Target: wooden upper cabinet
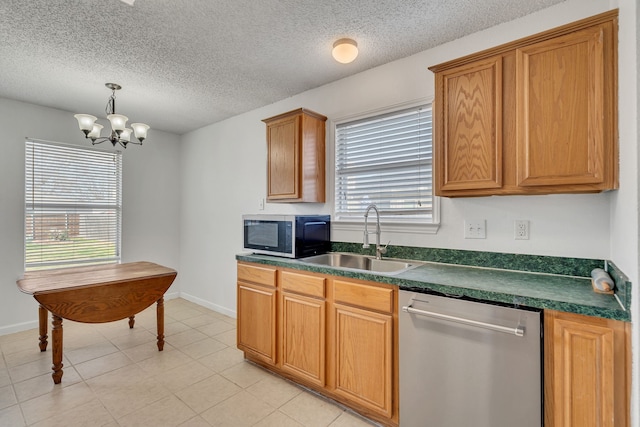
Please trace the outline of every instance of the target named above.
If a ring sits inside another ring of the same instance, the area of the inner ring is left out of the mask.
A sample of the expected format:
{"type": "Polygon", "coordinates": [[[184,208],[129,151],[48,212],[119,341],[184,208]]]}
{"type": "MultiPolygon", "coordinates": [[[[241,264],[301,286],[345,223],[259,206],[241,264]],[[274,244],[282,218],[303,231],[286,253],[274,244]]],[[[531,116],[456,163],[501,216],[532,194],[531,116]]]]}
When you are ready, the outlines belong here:
{"type": "Polygon", "coordinates": [[[502,184],[502,131],[501,127],[502,109],[502,65],[501,56],[450,69],[436,75],[436,90],[443,102],[436,102],[436,115],[438,122],[438,128],[443,130],[436,142],[436,164],[442,166],[437,170],[436,186],[443,190],[452,190],[480,188],[500,188],[502,184]]]}
{"type": "Polygon", "coordinates": [[[326,117],[306,109],[298,109],[280,115],[263,120],[267,126],[267,200],[273,202],[325,202],[325,127],[326,117]]]}
{"type": "Polygon", "coordinates": [[[299,116],[295,116],[285,118],[271,124],[267,127],[268,161],[268,199],[289,198],[300,198],[300,154],[301,148],[299,143],[300,123],[299,116]]]}
{"type": "Polygon", "coordinates": [[[595,192],[618,188],[617,104],[617,9],[430,68],[435,74],[436,85],[435,100],[434,178],[436,195],[444,196],[466,196],[595,192]]]}
{"type": "Polygon", "coordinates": [[[614,166],[608,159],[612,159],[615,140],[610,128],[606,126],[606,114],[612,109],[607,95],[612,90],[606,86],[613,80],[606,68],[613,60],[610,47],[605,46],[612,38],[612,24],[608,23],[595,26],[516,50],[517,112],[517,136],[518,186],[560,186],[583,185],[598,190],[613,188],[615,183],[614,166]]]}

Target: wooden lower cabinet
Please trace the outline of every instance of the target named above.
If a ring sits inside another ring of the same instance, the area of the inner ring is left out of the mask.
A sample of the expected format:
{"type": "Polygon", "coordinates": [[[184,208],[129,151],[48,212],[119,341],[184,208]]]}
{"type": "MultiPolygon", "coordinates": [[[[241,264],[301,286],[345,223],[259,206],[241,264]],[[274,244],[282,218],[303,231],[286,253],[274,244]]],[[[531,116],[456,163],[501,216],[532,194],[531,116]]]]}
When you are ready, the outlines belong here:
{"type": "MultiPolygon", "coordinates": [[[[238,348],[245,352],[246,358],[342,403],[383,425],[395,427],[399,425],[397,286],[238,262],[238,348]]],[[[549,310],[544,311],[544,395],[545,427],[628,427],[630,423],[630,394],[631,362],[630,345],[631,323],[549,310]]]]}
{"type": "Polygon", "coordinates": [[[545,427],[624,427],[629,425],[630,365],[630,323],[613,320],[547,310],[544,317],[545,327],[545,427]]]}
{"type": "Polygon", "coordinates": [[[265,275],[264,266],[238,262],[238,348],[245,352],[245,357],[281,375],[315,390],[386,426],[398,427],[397,300],[397,286],[388,285],[278,268],[274,277],[274,287],[264,285],[272,279],[270,273],[265,275]]]}
{"type": "Polygon", "coordinates": [[[392,417],[393,367],[392,359],[393,331],[393,319],[391,315],[364,310],[358,308],[336,304],[335,309],[336,335],[335,340],[336,346],[335,373],[336,371],[335,389],[336,393],[388,418],[392,417]]]}
{"type": "Polygon", "coordinates": [[[276,269],[238,264],[237,300],[237,347],[261,362],[273,365],[276,363],[276,302],[276,269]]]}
{"type": "Polygon", "coordinates": [[[295,294],[283,291],[281,305],[281,354],[282,358],[281,365],[282,370],[320,387],[325,385],[325,367],[326,363],[325,328],[326,321],[325,300],[295,294]]]}
{"type": "Polygon", "coordinates": [[[394,414],[394,404],[396,400],[397,369],[394,372],[394,360],[398,359],[394,351],[397,347],[397,318],[393,318],[397,311],[397,290],[390,286],[374,285],[370,283],[340,278],[332,280],[333,302],[334,353],[335,393],[347,400],[361,406],[369,412],[391,419],[394,414]]]}

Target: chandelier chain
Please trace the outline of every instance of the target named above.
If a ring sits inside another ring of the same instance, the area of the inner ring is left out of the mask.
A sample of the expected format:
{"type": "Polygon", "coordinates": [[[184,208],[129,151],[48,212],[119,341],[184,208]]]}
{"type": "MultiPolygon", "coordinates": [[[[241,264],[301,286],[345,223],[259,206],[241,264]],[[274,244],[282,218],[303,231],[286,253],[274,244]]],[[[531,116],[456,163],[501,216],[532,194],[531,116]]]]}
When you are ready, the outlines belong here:
{"type": "Polygon", "coordinates": [[[105,112],[107,115],[111,114],[115,114],[115,101],[116,97],[115,94],[115,90],[116,89],[112,90],[112,94],[109,98],[107,104],[105,108],[105,112]]]}

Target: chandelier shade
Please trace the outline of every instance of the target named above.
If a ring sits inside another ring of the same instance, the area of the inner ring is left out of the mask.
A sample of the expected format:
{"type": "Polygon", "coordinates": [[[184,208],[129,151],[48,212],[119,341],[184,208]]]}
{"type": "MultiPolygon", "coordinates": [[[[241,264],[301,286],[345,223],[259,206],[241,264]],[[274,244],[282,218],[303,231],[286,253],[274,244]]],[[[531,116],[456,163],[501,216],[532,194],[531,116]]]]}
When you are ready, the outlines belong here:
{"type": "Polygon", "coordinates": [[[126,128],[124,129],[123,129],[119,135],[121,140],[123,141],[130,142],[131,135],[132,131],[132,129],[126,128]]]}
{"type": "Polygon", "coordinates": [[[142,145],[142,141],[147,138],[147,133],[150,127],[143,123],[132,123],[130,128],[125,127],[129,117],[115,113],[115,91],[121,89],[120,85],[113,83],[106,83],[105,86],[113,91],[109,99],[105,111],[108,119],[111,125],[111,132],[109,136],[102,137],[101,132],[104,126],[96,123],[97,117],[87,114],[76,114],[73,116],[77,119],[80,130],[85,134],[85,138],[91,139],[93,145],[108,141],[112,143],[114,147],[118,144],[125,148],[131,143],[142,145]],[[131,140],[132,132],[137,140],[131,140]]]}
{"type": "Polygon", "coordinates": [[[133,130],[135,136],[138,140],[143,141],[147,136],[147,131],[151,128],[147,125],[142,123],[132,123],[131,126],[133,130]]]}
{"type": "Polygon", "coordinates": [[[87,135],[93,130],[95,121],[97,120],[97,117],[87,114],[77,114],[73,116],[78,120],[79,128],[87,135]]]}
{"type": "Polygon", "coordinates": [[[126,126],[126,122],[128,121],[128,117],[118,114],[110,114],[106,116],[109,121],[110,121],[112,129],[119,135],[124,130],[126,126]]]}
{"type": "Polygon", "coordinates": [[[87,136],[87,138],[94,140],[100,137],[100,134],[104,126],[96,123],[93,125],[92,129],[87,136]]]}

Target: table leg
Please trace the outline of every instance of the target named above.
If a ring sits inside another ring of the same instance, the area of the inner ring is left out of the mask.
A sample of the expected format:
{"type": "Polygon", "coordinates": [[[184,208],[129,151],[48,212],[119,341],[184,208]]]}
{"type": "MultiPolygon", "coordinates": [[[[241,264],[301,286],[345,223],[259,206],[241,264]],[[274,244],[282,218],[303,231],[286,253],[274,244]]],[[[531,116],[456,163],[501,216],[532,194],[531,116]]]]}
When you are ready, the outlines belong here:
{"type": "Polygon", "coordinates": [[[159,351],[163,351],[164,341],[164,299],[165,298],[161,297],[157,302],[157,346],[159,351]]]}
{"type": "Polygon", "coordinates": [[[135,316],[130,316],[129,318],[129,322],[128,322],[130,329],[134,327],[135,321],[135,316]]]}
{"type": "Polygon", "coordinates": [[[55,384],[59,384],[63,375],[62,351],[63,345],[63,339],[62,318],[52,313],[53,322],[52,323],[53,326],[52,331],[52,338],[53,342],[52,357],[53,364],[52,368],[53,372],[52,377],[55,384]]]}
{"type": "Polygon", "coordinates": [[[47,339],[48,337],[47,333],[48,325],[47,327],[48,310],[41,305],[39,305],[39,347],[42,352],[46,351],[48,343],[47,339]]]}

